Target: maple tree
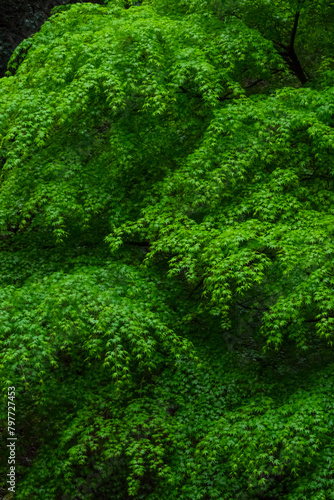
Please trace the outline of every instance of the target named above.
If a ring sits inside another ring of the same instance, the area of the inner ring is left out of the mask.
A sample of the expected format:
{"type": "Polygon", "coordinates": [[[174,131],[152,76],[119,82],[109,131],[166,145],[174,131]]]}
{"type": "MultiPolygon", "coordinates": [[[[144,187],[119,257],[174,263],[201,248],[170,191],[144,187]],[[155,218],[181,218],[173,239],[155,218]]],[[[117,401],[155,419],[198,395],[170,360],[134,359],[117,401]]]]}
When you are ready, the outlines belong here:
{"type": "MultiPolygon", "coordinates": [[[[292,500],[333,498],[332,446],[333,368],[334,277],[333,258],[334,203],[333,188],[334,61],[331,54],[334,5],[327,1],[239,1],[153,0],[137,5],[115,0],[102,5],[77,4],[58,9],[33,38],[24,41],[13,53],[6,76],[0,82],[0,119],[1,163],[0,206],[1,284],[0,327],[2,387],[15,386],[19,442],[17,498],[126,499],[207,499],[286,498],[292,500]]],[[[6,477],[6,449],[2,476],[6,477]]]]}

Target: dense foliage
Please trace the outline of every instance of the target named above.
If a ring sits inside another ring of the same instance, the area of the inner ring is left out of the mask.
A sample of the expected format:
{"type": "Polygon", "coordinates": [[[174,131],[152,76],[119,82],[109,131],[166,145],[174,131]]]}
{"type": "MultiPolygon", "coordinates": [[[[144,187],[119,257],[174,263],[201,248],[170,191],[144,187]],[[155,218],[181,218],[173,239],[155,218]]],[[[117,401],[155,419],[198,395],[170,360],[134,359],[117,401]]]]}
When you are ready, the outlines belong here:
{"type": "MultiPolygon", "coordinates": [[[[114,0],[104,5],[78,4],[59,9],[35,35],[17,48],[0,83],[0,207],[1,301],[0,306],[1,378],[5,403],[8,386],[16,386],[17,443],[17,499],[239,499],[320,500],[334,498],[333,449],[334,365],[333,350],[334,286],[334,76],[333,41],[334,3],[323,0],[146,0],[140,5],[114,0]]],[[[7,478],[7,449],[3,449],[1,478],[7,478]]],[[[3,438],[7,436],[7,413],[3,413],[3,438]]],[[[6,479],[0,484],[6,494],[6,479]]]]}

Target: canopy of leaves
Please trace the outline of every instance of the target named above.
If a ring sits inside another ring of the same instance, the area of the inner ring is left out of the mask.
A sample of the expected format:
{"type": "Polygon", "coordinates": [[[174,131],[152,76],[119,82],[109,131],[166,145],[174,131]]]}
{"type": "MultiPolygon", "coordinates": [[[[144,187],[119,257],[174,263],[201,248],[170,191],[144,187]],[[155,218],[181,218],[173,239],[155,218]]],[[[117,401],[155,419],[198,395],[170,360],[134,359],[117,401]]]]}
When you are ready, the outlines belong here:
{"type": "MultiPolygon", "coordinates": [[[[294,500],[334,498],[333,406],[334,272],[334,77],[333,42],[334,3],[322,0],[247,1],[147,0],[140,5],[114,0],[104,6],[85,3],[59,8],[38,33],[18,46],[0,83],[0,258],[0,373],[5,404],[8,386],[16,386],[18,499],[214,499],[239,500],[268,498],[294,500]]],[[[2,450],[2,489],[6,493],[7,449],[2,450]]],[[[3,413],[2,433],[5,441],[7,412],[3,413]]]]}

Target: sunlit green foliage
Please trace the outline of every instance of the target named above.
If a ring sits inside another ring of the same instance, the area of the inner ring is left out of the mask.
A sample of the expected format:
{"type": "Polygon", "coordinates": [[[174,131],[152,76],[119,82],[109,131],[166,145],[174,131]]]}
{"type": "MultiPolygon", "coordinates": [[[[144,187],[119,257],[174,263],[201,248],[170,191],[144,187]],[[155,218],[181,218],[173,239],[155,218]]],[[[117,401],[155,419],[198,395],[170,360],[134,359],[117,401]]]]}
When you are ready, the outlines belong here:
{"type": "MultiPolygon", "coordinates": [[[[16,387],[17,432],[20,449],[17,459],[17,499],[217,499],[236,500],[264,498],[299,500],[334,498],[333,405],[334,237],[334,76],[332,50],[334,7],[325,1],[245,1],[153,0],[137,5],[115,0],[105,6],[86,4],[58,9],[35,36],[18,47],[0,84],[1,183],[0,188],[0,315],[1,377],[5,400],[8,384],[16,387]]],[[[7,472],[6,450],[2,451],[4,478],[7,472]]]]}

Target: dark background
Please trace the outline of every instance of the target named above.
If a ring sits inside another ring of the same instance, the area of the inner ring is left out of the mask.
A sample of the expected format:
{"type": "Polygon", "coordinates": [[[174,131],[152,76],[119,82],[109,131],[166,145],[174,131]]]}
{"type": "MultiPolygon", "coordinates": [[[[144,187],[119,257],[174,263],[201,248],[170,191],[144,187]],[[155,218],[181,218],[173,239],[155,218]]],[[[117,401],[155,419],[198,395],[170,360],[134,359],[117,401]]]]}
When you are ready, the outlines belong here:
{"type": "MultiPolygon", "coordinates": [[[[22,40],[27,38],[39,30],[41,26],[51,14],[51,9],[56,6],[72,3],[88,3],[90,0],[0,0],[0,77],[4,76],[9,59],[15,48],[19,45],[22,40]]],[[[96,3],[103,4],[105,0],[91,0],[91,3],[96,3]]]]}

